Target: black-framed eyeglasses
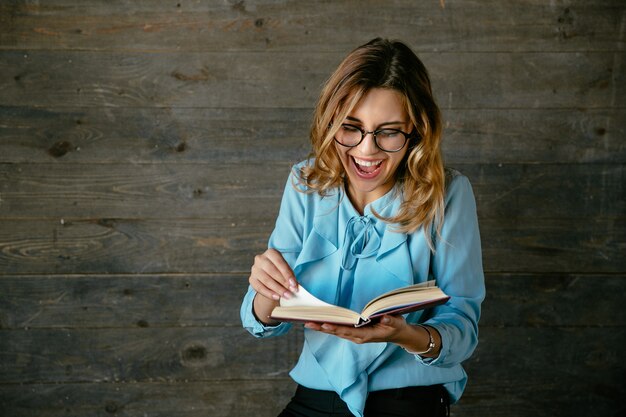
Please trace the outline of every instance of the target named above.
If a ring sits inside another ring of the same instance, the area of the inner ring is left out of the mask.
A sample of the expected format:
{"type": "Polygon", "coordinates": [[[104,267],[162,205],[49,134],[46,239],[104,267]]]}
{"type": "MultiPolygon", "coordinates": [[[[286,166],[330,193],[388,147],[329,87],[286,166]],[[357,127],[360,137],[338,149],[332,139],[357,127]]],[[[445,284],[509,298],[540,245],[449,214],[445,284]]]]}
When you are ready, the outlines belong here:
{"type": "Polygon", "coordinates": [[[419,136],[415,133],[407,133],[398,129],[386,128],[373,131],[366,131],[358,126],[350,124],[342,124],[334,137],[335,141],[341,145],[348,147],[356,147],[362,142],[366,135],[371,134],[377,147],[383,151],[388,152],[398,152],[403,148],[408,140],[419,136]]]}

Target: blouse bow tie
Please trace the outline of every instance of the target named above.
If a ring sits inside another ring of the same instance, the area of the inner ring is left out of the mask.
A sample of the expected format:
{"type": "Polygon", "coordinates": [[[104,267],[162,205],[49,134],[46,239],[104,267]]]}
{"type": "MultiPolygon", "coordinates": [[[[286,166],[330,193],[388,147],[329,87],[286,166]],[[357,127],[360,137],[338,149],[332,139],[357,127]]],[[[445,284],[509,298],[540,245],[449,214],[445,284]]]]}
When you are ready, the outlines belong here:
{"type": "Polygon", "coordinates": [[[343,248],[342,267],[345,271],[353,269],[356,263],[357,259],[370,257],[376,253],[380,247],[381,243],[381,239],[375,227],[375,222],[368,216],[355,216],[350,219],[346,226],[343,248]]]}

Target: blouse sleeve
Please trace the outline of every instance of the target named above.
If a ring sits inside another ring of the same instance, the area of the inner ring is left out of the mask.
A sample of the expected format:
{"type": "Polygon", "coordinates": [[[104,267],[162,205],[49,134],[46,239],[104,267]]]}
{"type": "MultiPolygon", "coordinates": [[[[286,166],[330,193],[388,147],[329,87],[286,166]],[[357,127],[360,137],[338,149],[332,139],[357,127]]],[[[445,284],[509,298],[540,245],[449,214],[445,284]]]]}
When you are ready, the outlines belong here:
{"type": "MultiPolygon", "coordinates": [[[[278,250],[292,269],[302,246],[304,207],[302,200],[303,194],[296,190],[296,173],[298,168],[294,167],[285,187],[277,220],[273,231],[270,237],[268,247],[278,250]]],[[[274,326],[266,326],[258,320],[253,311],[253,302],[256,292],[249,286],[241,307],[240,314],[243,327],[256,337],[265,337],[282,335],[288,331],[291,326],[287,321],[274,326]]]]}
{"type": "Polygon", "coordinates": [[[440,235],[435,238],[435,251],[431,257],[431,271],[439,286],[451,298],[447,303],[434,309],[431,316],[425,323],[437,329],[441,335],[442,347],[439,356],[433,360],[417,358],[424,363],[433,366],[453,366],[469,358],[478,344],[478,322],[480,315],[480,306],[485,296],[484,277],[482,263],[481,246],[474,194],[467,178],[458,174],[449,184],[446,196],[444,221],[440,235]]]}

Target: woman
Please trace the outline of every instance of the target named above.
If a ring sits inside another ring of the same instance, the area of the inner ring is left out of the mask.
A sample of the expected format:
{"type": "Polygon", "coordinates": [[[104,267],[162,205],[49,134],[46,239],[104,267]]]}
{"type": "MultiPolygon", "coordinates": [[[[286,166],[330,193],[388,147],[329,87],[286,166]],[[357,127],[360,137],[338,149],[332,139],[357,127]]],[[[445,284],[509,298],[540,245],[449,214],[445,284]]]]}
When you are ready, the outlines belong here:
{"type": "Polygon", "coordinates": [[[485,294],[475,201],[468,179],[455,171],[444,169],[440,149],[441,126],[440,113],[434,101],[426,68],[404,43],[375,39],[351,52],[328,80],[318,101],[311,132],[312,158],[295,165],[287,182],[275,228],[269,240],[269,249],[255,258],[241,312],[243,326],[256,337],[278,336],[289,330],[291,323],[273,321],[269,316],[281,297],[291,298],[301,285],[323,301],[360,311],[369,300],[385,291],[435,278],[438,286],[452,298],[444,305],[402,316],[385,316],[376,324],[359,328],[306,322],[302,354],[290,374],[298,384],[297,393],[280,416],[445,416],[448,403],[458,401],[468,377],[459,363],[468,358],[476,347],[480,306],[485,294]]]}

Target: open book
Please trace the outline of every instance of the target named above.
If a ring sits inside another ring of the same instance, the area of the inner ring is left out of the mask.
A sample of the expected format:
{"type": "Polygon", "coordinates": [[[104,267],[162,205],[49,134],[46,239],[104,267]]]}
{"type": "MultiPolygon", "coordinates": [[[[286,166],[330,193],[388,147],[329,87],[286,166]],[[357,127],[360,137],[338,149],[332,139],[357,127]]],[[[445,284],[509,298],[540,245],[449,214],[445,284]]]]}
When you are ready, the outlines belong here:
{"type": "Polygon", "coordinates": [[[280,305],[274,308],[271,314],[271,318],[281,321],[291,321],[332,323],[336,324],[351,325],[358,327],[368,324],[377,318],[387,314],[403,314],[432,307],[446,302],[450,297],[435,285],[435,280],[397,289],[383,294],[370,301],[360,313],[345,308],[330,304],[318,299],[307,291],[300,285],[297,293],[290,299],[280,298],[280,305]]]}

